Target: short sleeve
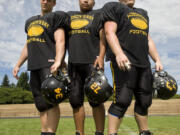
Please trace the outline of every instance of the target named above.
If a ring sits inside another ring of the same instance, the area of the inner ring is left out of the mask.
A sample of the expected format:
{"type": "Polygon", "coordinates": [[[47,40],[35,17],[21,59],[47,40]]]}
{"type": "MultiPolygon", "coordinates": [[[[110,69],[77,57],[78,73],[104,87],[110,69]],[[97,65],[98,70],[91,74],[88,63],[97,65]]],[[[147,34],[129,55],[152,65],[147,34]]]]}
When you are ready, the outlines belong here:
{"type": "Polygon", "coordinates": [[[117,18],[115,10],[117,9],[115,9],[116,5],[115,4],[117,3],[113,2],[114,3],[110,2],[112,3],[108,3],[104,5],[103,10],[103,17],[102,15],[104,24],[106,21],[112,21],[117,22],[117,18]]]}
{"type": "Polygon", "coordinates": [[[26,20],[24,29],[27,34],[28,29],[27,31],[27,29],[28,25],[27,27],[28,23],[28,21],[26,20]]]}
{"type": "Polygon", "coordinates": [[[118,2],[110,2],[106,4],[103,6],[103,23],[105,23],[107,21],[113,21],[117,23],[118,23],[122,16],[121,16],[124,10],[123,11],[124,5],[122,3],[118,2]]]}
{"type": "Polygon", "coordinates": [[[39,17],[37,16],[34,16],[30,17],[30,18],[26,20],[25,25],[25,32],[28,33],[28,28],[31,22],[37,19],[39,17]]]}
{"type": "Polygon", "coordinates": [[[67,30],[69,28],[70,24],[70,18],[68,14],[64,12],[60,11],[57,11],[56,13],[55,11],[54,25],[55,23],[54,28],[55,30],[59,28],[63,28],[67,30]]]}
{"type": "Polygon", "coordinates": [[[103,16],[102,9],[99,9],[98,12],[98,18],[97,16],[98,19],[96,32],[98,33],[99,36],[99,32],[103,27],[103,16]]]}
{"type": "Polygon", "coordinates": [[[147,11],[143,9],[144,13],[147,18],[149,24],[149,19],[148,12],[147,11]]]}

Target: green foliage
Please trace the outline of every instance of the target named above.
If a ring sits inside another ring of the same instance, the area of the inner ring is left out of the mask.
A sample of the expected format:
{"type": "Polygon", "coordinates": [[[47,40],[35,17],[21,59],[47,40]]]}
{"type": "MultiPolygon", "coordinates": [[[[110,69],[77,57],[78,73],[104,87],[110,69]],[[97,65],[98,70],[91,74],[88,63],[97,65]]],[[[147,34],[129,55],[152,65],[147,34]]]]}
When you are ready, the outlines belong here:
{"type": "Polygon", "coordinates": [[[0,89],[0,104],[10,104],[12,101],[11,92],[12,94],[13,90],[9,88],[5,87],[1,88],[0,89]]]}
{"type": "Polygon", "coordinates": [[[15,88],[17,86],[13,83],[11,83],[10,86],[10,88],[15,88]]]}
{"type": "Polygon", "coordinates": [[[20,76],[17,83],[17,87],[22,88],[24,90],[29,90],[30,89],[29,82],[29,76],[27,72],[22,72],[20,75],[20,76]]]}
{"type": "MultiPolygon", "coordinates": [[[[25,90],[24,90],[21,88],[13,87],[9,88],[5,87],[1,87],[0,90],[0,104],[19,104],[32,103],[34,102],[32,94],[32,92],[25,90]]],[[[180,99],[180,95],[176,95],[172,98],[175,99],[180,99]]],[[[112,101],[113,100],[113,96],[111,96],[108,101],[112,101]]],[[[84,101],[86,102],[88,101],[86,95],[84,101]]],[[[67,99],[63,102],[69,102],[69,99],[67,99]]],[[[155,99],[157,99],[156,97],[155,99]]]]}
{"type": "Polygon", "coordinates": [[[21,88],[11,88],[4,87],[0,88],[0,104],[22,104],[29,103],[33,103],[33,98],[32,93],[26,90],[24,90],[21,88]]]}
{"type": "Polygon", "coordinates": [[[172,98],[179,99],[180,99],[180,95],[178,94],[177,94],[172,98]]]}
{"type": "Polygon", "coordinates": [[[9,87],[10,86],[9,83],[9,79],[7,75],[8,74],[5,74],[1,85],[3,87],[9,87]]]}

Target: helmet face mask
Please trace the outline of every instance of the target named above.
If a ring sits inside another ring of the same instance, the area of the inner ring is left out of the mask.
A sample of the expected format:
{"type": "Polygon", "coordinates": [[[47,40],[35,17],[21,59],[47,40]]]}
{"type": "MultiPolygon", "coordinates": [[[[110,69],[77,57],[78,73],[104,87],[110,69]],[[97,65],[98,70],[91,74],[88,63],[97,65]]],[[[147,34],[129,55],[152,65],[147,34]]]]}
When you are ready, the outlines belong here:
{"type": "Polygon", "coordinates": [[[100,104],[104,102],[109,99],[109,98],[112,94],[112,88],[108,83],[108,81],[104,74],[102,70],[95,70],[90,74],[92,75],[90,75],[86,78],[84,87],[86,95],[88,99],[88,101],[89,101],[96,104],[100,104]]]}
{"type": "Polygon", "coordinates": [[[43,82],[41,86],[41,92],[46,101],[50,103],[51,104],[58,104],[65,100],[67,97],[68,99],[69,93],[69,81],[63,76],[62,75],[58,76],[57,76],[50,74],[43,82]]]}
{"type": "Polygon", "coordinates": [[[162,71],[158,72],[154,72],[153,75],[153,87],[155,91],[156,89],[157,93],[157,97],[161,99],[165,99],[164,100],[172,98],[177,92],[178,87],[177,84],[176,80],[170,75],[165,71],[162,71]]]}

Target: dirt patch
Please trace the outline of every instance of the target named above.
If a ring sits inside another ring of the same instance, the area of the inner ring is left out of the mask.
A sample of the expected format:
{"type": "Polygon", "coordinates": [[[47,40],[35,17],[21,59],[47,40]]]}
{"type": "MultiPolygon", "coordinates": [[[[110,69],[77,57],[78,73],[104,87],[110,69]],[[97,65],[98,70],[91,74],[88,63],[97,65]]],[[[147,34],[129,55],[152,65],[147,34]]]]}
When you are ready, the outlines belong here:
{"type": "MultiPolygon", "coordinates": [[[[0,105],[0,118],[13,117],[39,117],[39,113],[36,109],[34,104],[17,104],[13,105],[0,105]]],[[[180,115],[180,99],[172,99],[170,100],[153,100],[153,102],[149,110],[149,115],[180,115]]],[[[61,116],[72,116],[72,109],[69,103],[62,103],[59,105],[61,109],[61,116]]],[[[92,110],[88,103],[86,103],[84,104],[85,108],[86,116],[92,116],[92,110]]],[[[133,115],[134,111],[134,101],[133,101],[128,109],[126,113],[126,115],[133,115]]],[[[107,113],[107,111],[111,103],[109,101],[105,103],[106,115],[107,113]]]]}

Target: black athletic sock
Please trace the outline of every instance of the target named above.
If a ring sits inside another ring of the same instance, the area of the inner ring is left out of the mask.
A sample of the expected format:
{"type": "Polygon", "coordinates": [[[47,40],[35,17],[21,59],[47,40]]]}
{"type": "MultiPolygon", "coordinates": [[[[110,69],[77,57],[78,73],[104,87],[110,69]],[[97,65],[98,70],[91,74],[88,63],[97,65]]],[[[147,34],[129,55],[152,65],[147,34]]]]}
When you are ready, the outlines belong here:
{"type": "Polygon", "coordinates": [[[79,131],[78,133],[77,131],[75,135],[80,135],[79,131]]]}
{"type": "Polygon", "coordinates": [[[147,131],[143,131],[138,135],[153,135],[153,133],[151,133],[148,129],[147,131]]]}
{"type": "Polygon", "coordinates": [[[117,133],[111,133],[113,134],[109,134],[112,135],[117,135],[117,133]]]}
{"type": "Polygon", "coordinates": [[[97,132],[96,130],[95,135],[104,135],[104,133],[102,132],[97,132]]]}

